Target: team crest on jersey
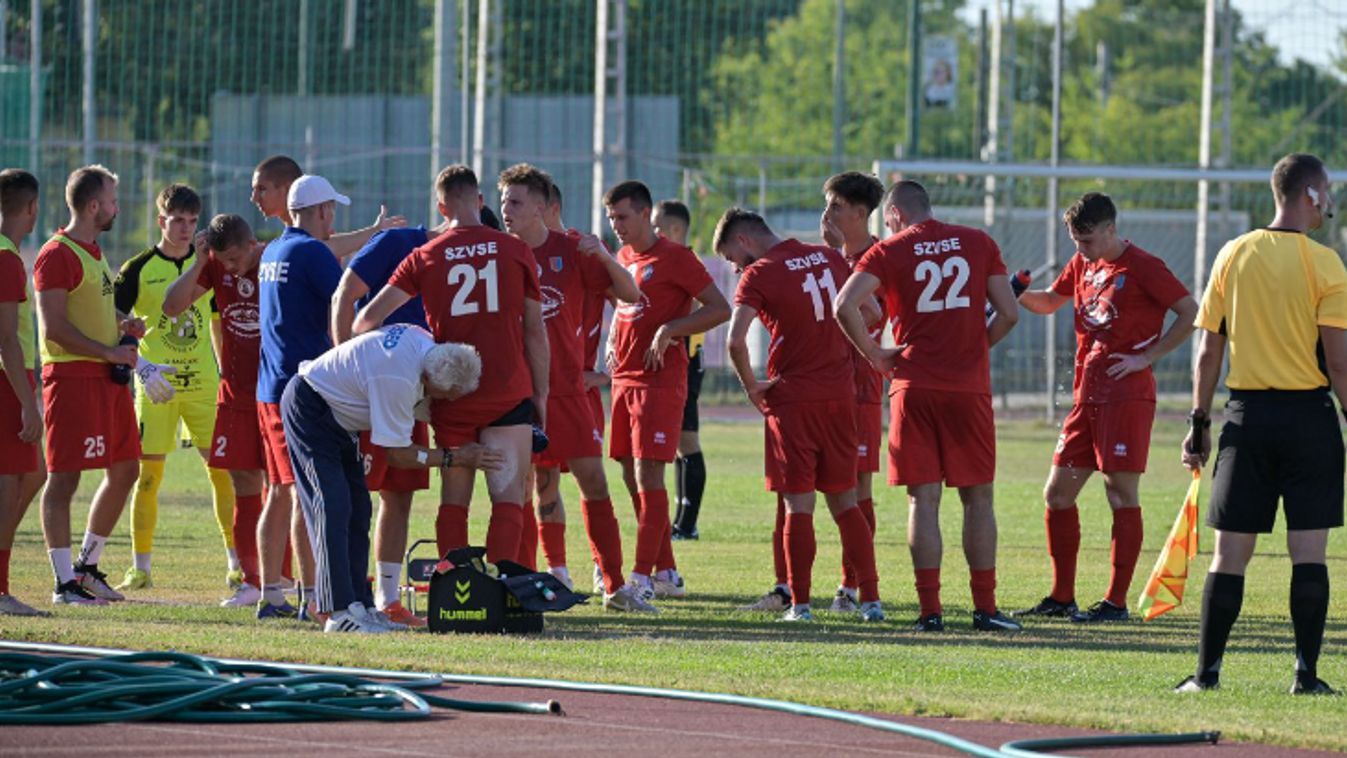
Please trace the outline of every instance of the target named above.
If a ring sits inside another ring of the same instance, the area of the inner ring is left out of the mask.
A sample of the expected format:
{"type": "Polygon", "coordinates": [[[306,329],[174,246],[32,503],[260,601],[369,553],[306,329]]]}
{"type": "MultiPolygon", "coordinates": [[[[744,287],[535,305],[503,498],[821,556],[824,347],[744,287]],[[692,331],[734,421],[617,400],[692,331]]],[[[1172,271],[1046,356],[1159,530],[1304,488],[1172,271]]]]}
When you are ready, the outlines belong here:
{"type": "Polygon", "coordinates": [[[549,258],[549,262],[552,272],[559,273],[563,270],[564,264],[564,259],[559,256],[554,256],[549,258]]]}
{"type": "Polygon", "coordinates": [[[244,278],[240,278],[237,283],[236,289],[240,296],[247,298],[252,297],[255,293],[255,285],[251,280],[244,278]]]}
{"type": "Polygon", "coordinates": [[[654,268],[653,264],[646,264],[642,269],[640,278],[642,282],[649,281],[652,277],[654,272],[654,268]]]}

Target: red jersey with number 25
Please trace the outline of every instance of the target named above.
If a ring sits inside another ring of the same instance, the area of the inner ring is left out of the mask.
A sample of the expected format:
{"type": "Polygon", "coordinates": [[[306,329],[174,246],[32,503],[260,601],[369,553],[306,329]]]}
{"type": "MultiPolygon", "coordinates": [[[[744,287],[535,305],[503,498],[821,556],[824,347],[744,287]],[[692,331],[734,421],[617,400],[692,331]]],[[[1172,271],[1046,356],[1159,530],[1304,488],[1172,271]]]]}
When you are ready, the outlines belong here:
{"type": "Polygon", "coordinates": [[[532,395],[532,375],[525,358],[523,334],[524,299],[541,300],[534,256],[526,243],[485,226],[454,227],[414,251],[399,264],[388,283],[423,299],[428,324],[437,342],[451,341],[474,345],[481,357],[482,369],[478,389],[467,397],[476,402],[523,400],[532,395]]]}
{"type": "Polygon", "coordinates": [[[829,401],[854,397],[852,348],[833,317],[833,301],[851,271],[842,255],[830,248],[810,245],[791,239],[776,245],[744,271],[735,294],[735,304],[753,307],[770,334],[767,375],[780,380],[766,393],[766,403],[769,409],[792,403],[829,401]]]}
{"type": "Polygon", "coordinates": [[[612,383],[649,387],[686,387],[688,357],[683,339],[672,340],[665,353],[661,370],[648,370],[645,365],[645,355],[659,326],[689,314],[694,298],[714,282],[693,250],[660,237],[652,247],[639,254],[626,245],[618,253],[618,262],[631,272],[642,295],[637,303],[619,305],[614,316],[610,343],[614,356],[612,383]]]}
{"type": "Polygon", "coordinates": [[[878,277],[887,315],[898,322],[894,328],[895,343],[902,349],[891,383],[890,394],[906,387],[990,395],[990,381],[985,312],[988,277],[1008,273],[998,247],[988,234],[978,229],[945,223],[932,219],[913,226],[876,244],[864,255],[855,270],[878,277]]]}
{"type": "Polygon", "coordinates": [[[261,347],[260,334],[258,289],[258,265],[243,275],[231,274],[212,253],[198,275],[197,284],[208,291],[212,291],[221,319],[223,337],[221,346],[220,365],[221,378],[217,400],[222,405],[241,403],[251,406],[255,401],[261,347]]]}

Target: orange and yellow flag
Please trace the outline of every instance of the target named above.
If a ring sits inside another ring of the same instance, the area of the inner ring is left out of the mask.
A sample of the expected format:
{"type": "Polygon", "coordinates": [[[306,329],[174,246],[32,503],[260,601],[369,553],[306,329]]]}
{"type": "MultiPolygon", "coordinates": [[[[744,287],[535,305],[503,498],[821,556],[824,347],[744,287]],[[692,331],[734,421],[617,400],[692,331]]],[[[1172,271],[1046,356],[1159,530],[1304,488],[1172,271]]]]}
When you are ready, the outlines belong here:
{"type": "Polygon", "coordinates": [[[1192,482],[1163,548],[1138,601],[1138,609],[1144,621],[1149,621],[1181,605],[1188,573],[1189,560],[1196,555],[1198,548],[1198,525],[1200,482],[1200,470],[1194,470],[1192,482]]]}

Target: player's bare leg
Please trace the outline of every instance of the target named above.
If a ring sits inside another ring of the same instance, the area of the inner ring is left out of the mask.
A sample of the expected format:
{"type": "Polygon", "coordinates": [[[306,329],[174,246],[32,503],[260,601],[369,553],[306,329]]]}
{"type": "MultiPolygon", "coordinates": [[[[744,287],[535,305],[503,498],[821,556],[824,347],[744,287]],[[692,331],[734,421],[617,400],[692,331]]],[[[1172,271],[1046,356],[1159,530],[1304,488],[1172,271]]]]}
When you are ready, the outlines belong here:
{"type": "Polygon", "coordinates": [[[315,616],[316,606],[309,597],[315,589],[316,567],[308,528],[301,509],[296,499],[297,495],[294,485],[286,485],[290,498],[290,539],[295,558],[294,565],[297,583],[300,588],[301,617],[308,616],[308,620],[322,621],[315,616]]]}
{"type": "MultiPolygon", "coordinates": [[[[287,539],[290,532],[293,507],[292,494],[294,486],[272,482],[268,490],[266,501],[257,525],[257,537],[263,596],[259,609],[259,614],[266,614],[268,608],[281,609],[281,615],[294,616],[295,610],[286,602],[281,576],[287,550],[287,539]]],[[[300,554],[300,545],[292,545],[296,555],[300,554]]]]}
{"type": "Polygon", "coordinates": [[[481,431],[480,438],[482,444],[502,452],[504,461],[500,469],[486,472],[486,482],[492,505],[492,512],[487,535],[488,560],[511,559],[517,554],[520,536],[524,521],[523,508],[527,486],[527,478],[531,465],[532,429],[530,425],[523,424],[503,427],[489,427],[481,431]]]}
{"type": "Polygon", "coordinates": [[[0,615],[46,615],[16,599],[11,595],[7,581],[9,564],[13,541],[18,526],[46,477],[45,467],[35,471],[14,475],[0,476],[0,554],[0,561],[4,561],[0,568],[4,570],[5,581],[0,584],[0,600],[5,604],[0,610],[0,615]]]}
{"type": "Polygon", "coordinates": [[[414,492],[398,492],[382,489],[379,494],[379,506],[375,528],[374,553],[377,570],[375,589],[375,600],[379,610],[385,610],[400,602],[398,591],[400,585],[402,562],[407,546],[409,521],[414,492]]]}

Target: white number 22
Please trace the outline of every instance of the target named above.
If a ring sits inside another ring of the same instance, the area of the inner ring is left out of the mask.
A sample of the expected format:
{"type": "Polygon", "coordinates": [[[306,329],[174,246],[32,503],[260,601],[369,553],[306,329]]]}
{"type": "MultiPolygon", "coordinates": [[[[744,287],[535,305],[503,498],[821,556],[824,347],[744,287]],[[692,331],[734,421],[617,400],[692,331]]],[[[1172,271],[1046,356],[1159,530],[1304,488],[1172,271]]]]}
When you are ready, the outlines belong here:
{"type": "Polygon", "coordinates": [[[964,292],[970,273],[970,268],[965,258],[958,256],[952,256],[944,261],[943,265],[929,260],[922,261],[917,267],[914,274],[915,280],[927,282],[917,302],[917,311],[921,313],[935,312],[969,307],[970,299],[964,292]],[[942,301],[936,299],[936,295],[944,280],[950,277],[954,278],[942,301]]]}

